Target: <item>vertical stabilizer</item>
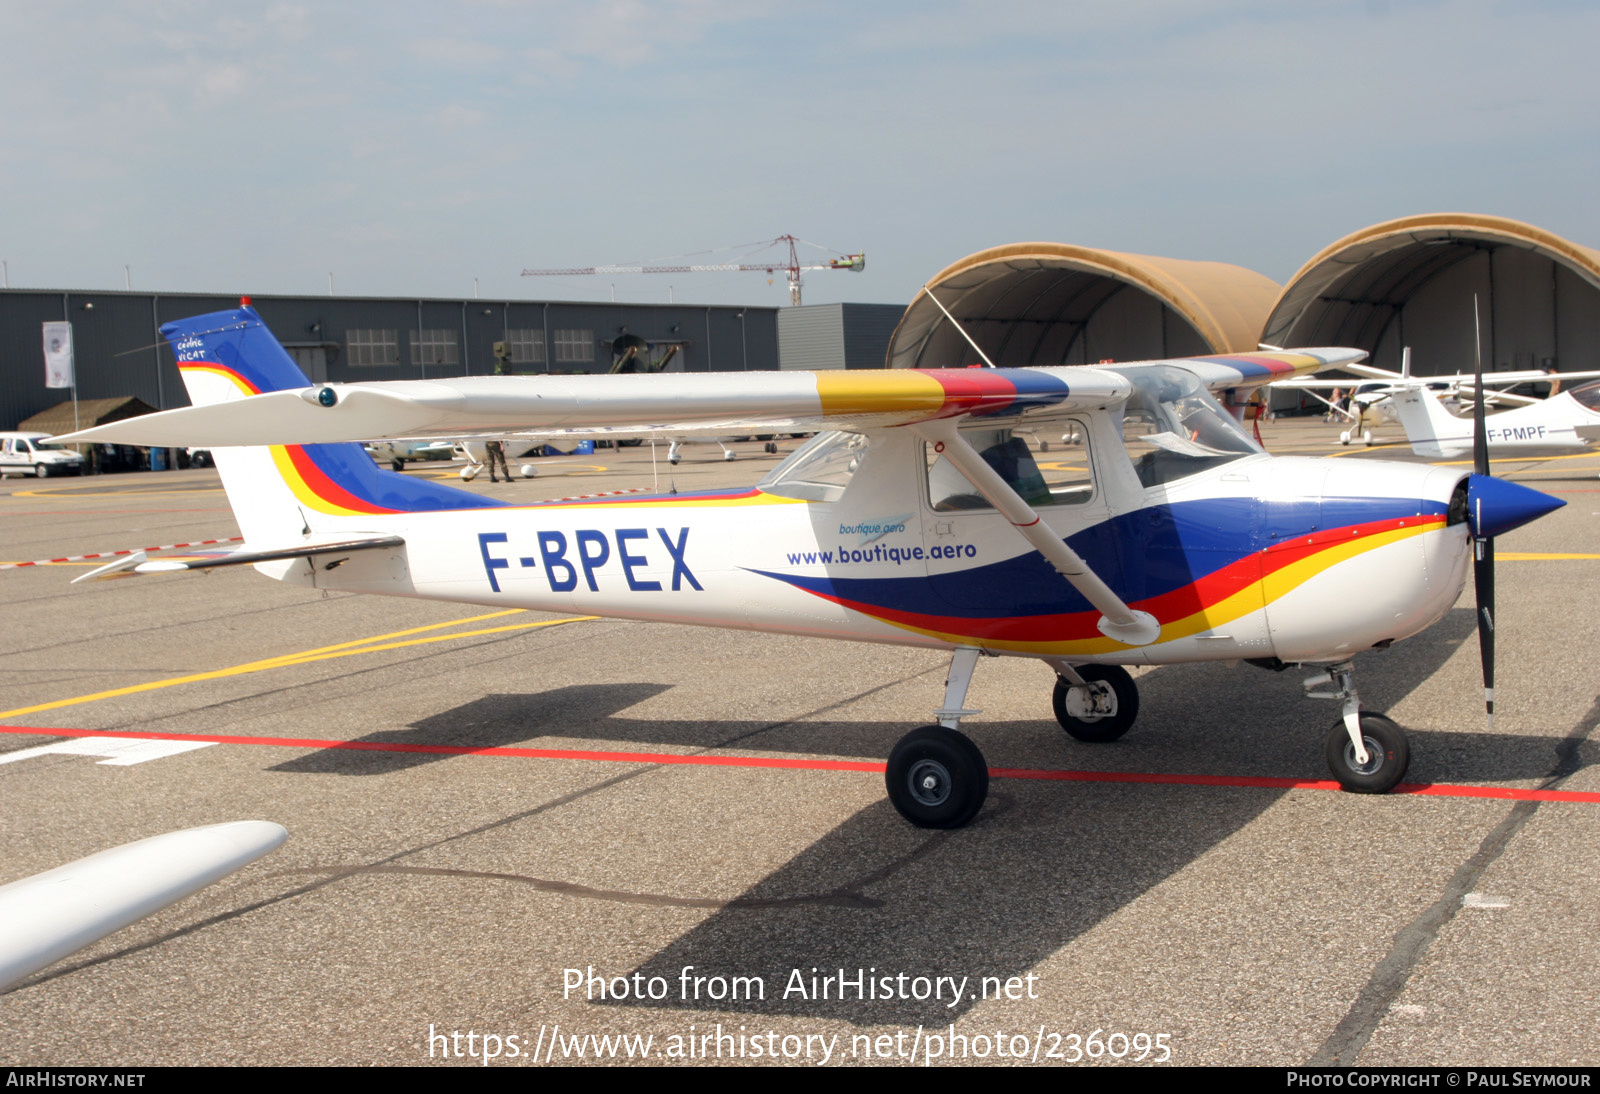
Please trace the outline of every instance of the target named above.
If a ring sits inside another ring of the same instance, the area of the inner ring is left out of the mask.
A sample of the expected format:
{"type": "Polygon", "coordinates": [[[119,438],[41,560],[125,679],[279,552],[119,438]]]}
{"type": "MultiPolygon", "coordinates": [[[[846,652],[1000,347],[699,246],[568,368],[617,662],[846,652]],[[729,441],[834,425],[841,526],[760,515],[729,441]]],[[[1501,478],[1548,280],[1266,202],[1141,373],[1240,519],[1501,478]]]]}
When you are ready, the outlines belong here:
{"type": "MultiPolygon", "coordinates": [[[[412,512],[491,507],[505,502],[378,468],[360,443],[214,448],[212,454],[241,530],[249,545],[286,543],[306,531],[332,531],[370,522],[372,517],[412,512]]],[[[244,399],[259,393],[305,388],[312,385],[250,306],[164,324],[161,330],[172,346],[191,402],[197,406],[244,399]]]]}
{"type": "Polygon", "coordinates": [[[1394,392],[1391,396],[1397,415],[1415,454],[1426,457],[1449,457],[1470,449],[1472,444],[1472,422],[1449,415],[1432,391],[1419,384],[1394,392]]]}

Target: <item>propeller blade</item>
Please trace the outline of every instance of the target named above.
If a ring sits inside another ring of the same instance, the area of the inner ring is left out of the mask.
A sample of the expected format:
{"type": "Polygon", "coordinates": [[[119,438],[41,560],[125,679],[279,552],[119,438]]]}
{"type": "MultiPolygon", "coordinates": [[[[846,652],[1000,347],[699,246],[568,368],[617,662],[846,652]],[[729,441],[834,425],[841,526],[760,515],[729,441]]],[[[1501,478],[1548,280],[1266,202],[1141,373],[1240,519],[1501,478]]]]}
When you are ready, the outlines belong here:
{"type": "MultiPolygon", "coordinates": [[[[1482,512],[1482,497],[1475,499],[1477,511],[1474,515],[1474,583],[1477,606],[1477,625],[1488,725],[1492,730],[1494,710],[1493,694],[1494,674],[1494,541],[1492,536],[1482,534],[1487,529],[1482,512]]],[[[1490,467],[1486,430],[1481,351],[1481,324],[1477,295],[1474,299],[1475,336],[1474,341],[1474,470],[1479,475],[1490,476],[1490,467]]]]}
{"type": "Polygon", "coordinates": [[[1483,376],[1481,354],[1481,330],[1478,313],[1478,303],[1476,295],[1474,301],[1475,332],[1474,351],[1474,470],[1478,474],[1487,476],[1491,474],[1487,443],[1483,386],[1483,376]]]}
{"type": "Polygon", "coordinates": [[[1493,728],[1494,706],[1494,565],[1494,541],[1492,537],[1475,538],[1474,583],[1477,604],[1477,624],[1488,727],[1493,728]]]}

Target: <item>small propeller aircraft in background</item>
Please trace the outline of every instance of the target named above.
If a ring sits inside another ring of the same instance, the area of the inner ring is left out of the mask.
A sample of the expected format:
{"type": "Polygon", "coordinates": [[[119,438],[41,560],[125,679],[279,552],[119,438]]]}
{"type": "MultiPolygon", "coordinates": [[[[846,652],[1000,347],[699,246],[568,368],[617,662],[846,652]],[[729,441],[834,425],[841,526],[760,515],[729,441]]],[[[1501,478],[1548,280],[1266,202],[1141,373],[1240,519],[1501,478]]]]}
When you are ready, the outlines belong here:
{"type": "MultiPolygon", "coordinates": [[[[1447,613],[1463,588],[1469,555],[1492,565],[1492,538],[1564,503],[1517,484],[1439,466],[1268,456],[1224,408],[1269,381],[1357,363],[1360,350],[1319,349],[1084,367],[512,377],[311,385],[248,306],[165,325],[193,405],[81,432],[64,441],[210,445],[246,544],[221,558],[116,562],[89,576],[247,564],[275,579],[320,588],[918,646],[951,652],[951,667],[934,723],[906,734],[890,753],[885,783],[892,803],[914,825],[954,828],[970,821],[985,800],[989,772],[979,748],[961,731],[968,685],[982,654],[1036,658],[1051,670],[1051,706],[1062,728],[1081,741],[1113,741],[1131,728],[1140,703],[1128,665],[1247,660],[1269,667],[1318,666],[1307,693],[1340,702],[1342,714],[1325,739],[1330,770],[1347,790],[1384,793],[1402,778],[1410,753],[1401,727],[1359,705],[1352,657],[1420,632],[1447,613]],[[428,436],[704,437],[822,431],[748,490],[519,505],[377,468],[355,441],[428,436]],[[1064,451],[1040,462],[1024,436],[1068,437],[1064,451]]],[[[1486,629],[1493,599],[1479,586],[1486,629]]]]}
{"type": "MultiPolygon", "coordinates": [[[[1483,424],[1490,457],[1553,454],[1585,449],[1600,439],[1600,379],[1560,392],[1543,400],[1529,399],[1526,404],[1488,416],[1483,424]]],[[[1395,391],[1391,399],[1414,453],[1429,458],[1455,458],[1474,451],[1475,419],[1455,417],[1446,410],[1435,391],[1415,386],[1395,391]]]]}
{"type": "MultiPolygon", "coordinates": [[[[1449,408],[1469,410],[1479,383],[1476,373],[1421,377],[1411,374],[1411,347],[1404,347],[1400,373],[1359,362],[1341,366],[1341,370],[1363,377],[1366,381],[1297,376],[1270,384],[1271,389],[1304,391],[1352,424],[1340,436],[1341,444],[1372,443],[1374,430],[1382,421],[1401,422],[1418,455],[1438,456],[1441,452],[1417,446],[1433,433],[1454,443],[1453,455],[1470,451],[1472,443],[1471,419],[1454,416],[1449,408]],[[1438,424],[1425,424],[1424,416],[1436,418],[1432,411],[1416,409],[1431,401],[1438,408],[1438,424]],[[1418,397],[1405,400],[1410,411],[1409,422],[1401,409],[1403,393],[1418,397]],[[1348,394],[1348,405],[1340,405],[1339,392],[1348,394]]],[[[1506,424],[1536,427],[1533,433],[1498,437],[1492,425],[1488,436],[1492,451],[1500,445],[1529,435],[1543,438],[1538,426],[1558,429],[1566,422],[1589,425],[1600,423],[1600,394],[1591,383],[1563,401],[1560,384],[1600,378],[1600,371],[1556,373],[1540,370],[1499,371],[1482,376],[1486,406],[1549,407],[1547,413],[1527,415],[1526,421],[1506,424]],[[1551,397],[1545,399],[1498,390],[1524,384],[1549,384],[1551,397]],[[1576,396],[1578,407],[1566,405],[1576,396]]],[[[1554,447],[1573,447],[1558,442],[1554,447]]]]}

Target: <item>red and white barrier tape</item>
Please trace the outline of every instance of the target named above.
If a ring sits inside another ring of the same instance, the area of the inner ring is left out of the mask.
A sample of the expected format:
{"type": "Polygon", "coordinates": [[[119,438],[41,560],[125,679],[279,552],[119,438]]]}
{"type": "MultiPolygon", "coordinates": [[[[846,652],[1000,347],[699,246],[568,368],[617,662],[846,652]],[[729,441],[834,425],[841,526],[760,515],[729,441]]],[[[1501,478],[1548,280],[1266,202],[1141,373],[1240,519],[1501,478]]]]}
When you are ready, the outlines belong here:
{"type": "Polygon", "coordinates": [[[116,551],[33,561],[10,563],[0,563],[0,570],[52,564],[77,562],[112,558],[130,555],[141,551],[150,552],[242,542],[243,536],[224,539],[216,539],[116,551]]]}

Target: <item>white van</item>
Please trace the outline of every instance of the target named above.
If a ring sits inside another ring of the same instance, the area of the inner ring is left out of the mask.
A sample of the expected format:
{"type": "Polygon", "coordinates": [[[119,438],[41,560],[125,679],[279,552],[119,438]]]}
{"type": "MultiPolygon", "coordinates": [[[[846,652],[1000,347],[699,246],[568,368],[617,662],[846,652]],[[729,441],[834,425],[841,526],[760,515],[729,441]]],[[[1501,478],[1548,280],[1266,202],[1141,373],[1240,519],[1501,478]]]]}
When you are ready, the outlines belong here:
{"type": "Polygon", "coordinates": [[[0,432],[0,476],[16,474],[33,474],[40,478],[69,473],[76,474],[81,473],[85,458],[70,447],[54,444],[51,435],[41,433],[0,432]]]}

